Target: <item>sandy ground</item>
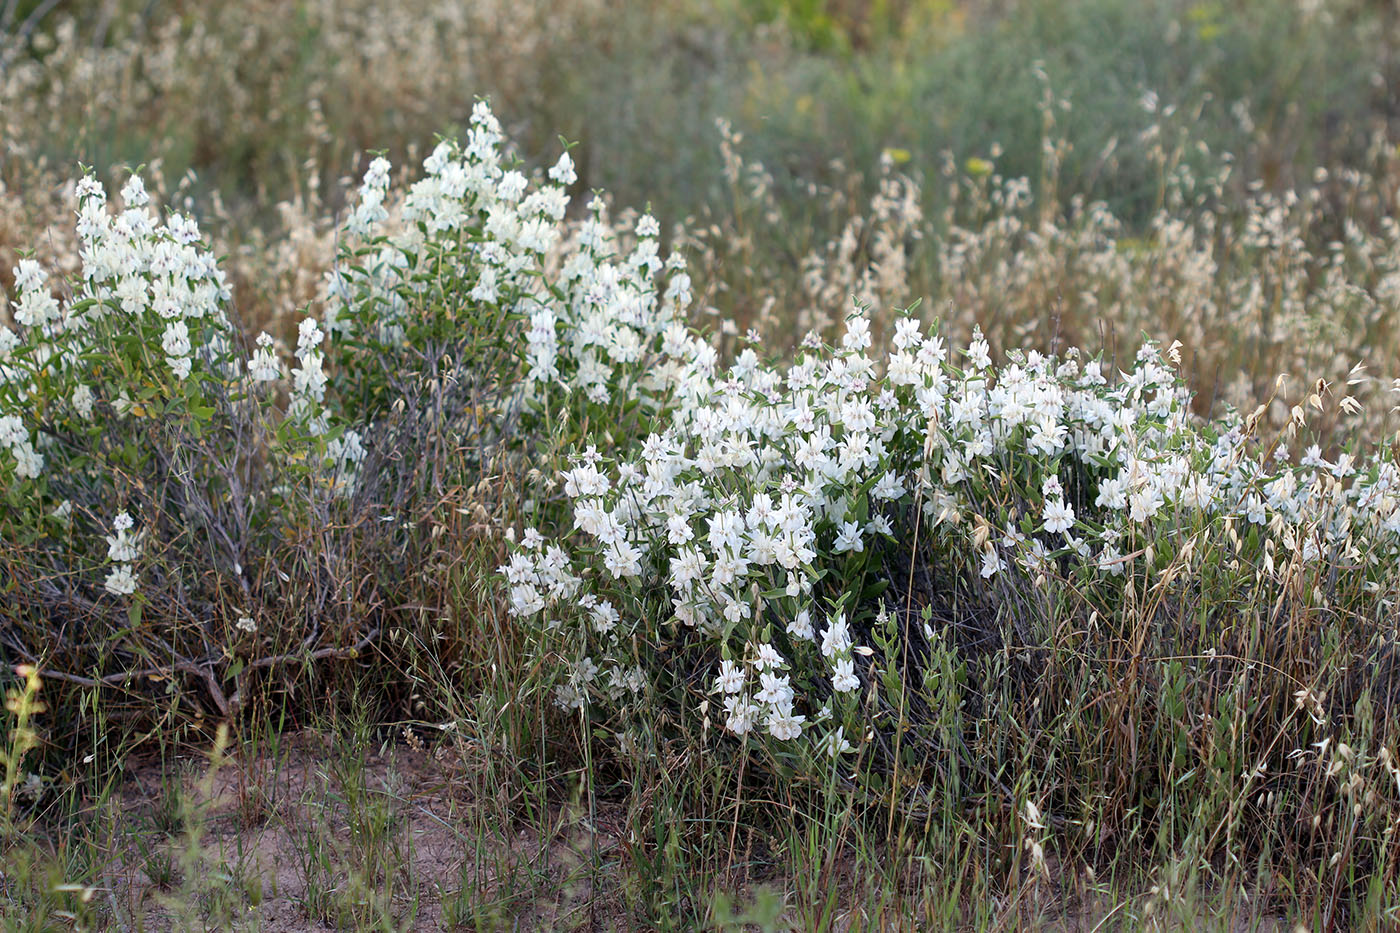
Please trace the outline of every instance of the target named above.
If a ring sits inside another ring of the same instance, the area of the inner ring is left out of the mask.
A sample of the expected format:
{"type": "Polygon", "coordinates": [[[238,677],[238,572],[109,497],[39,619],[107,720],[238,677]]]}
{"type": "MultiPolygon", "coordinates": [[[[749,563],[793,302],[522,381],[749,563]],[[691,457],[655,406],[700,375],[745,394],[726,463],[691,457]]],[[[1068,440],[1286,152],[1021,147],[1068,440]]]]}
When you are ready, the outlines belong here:
{"type": "MultiPolygon", "coordinates": [[[[232,760],[211,773],[208,760],[192,759],[175,764],[146,761],[131,768],[118,803],[133,823],[152,827],[150,832],[132,833],[107,876],[116,929],[187,930],[196,918],[181,914],[181,904],[228,892],[237,926],[266,931],[316,931],[364,927],[376,929],[389,917],[392,929],[433,930],[454,928],[443,919],[450,902],[474,904],[515,929],[615,929],[621,916],[609,899],[593,896],[597,875],[587,870],[591,854],[605,858],[619,842],[602,824],[589,833],[562,811],[549,814],[549,833],[506,827],[484,818],[462,761],[396,742],[368,754],[348,790],[344,767],[322,737],[303,733],[286,740],[276,760],[232,760]],[[372,899],[379,907],[337,917],[323,906],[326,895],[344,905],[372,899]],[[178,779],[182,798],[199,815],[191,820],[176,814],[169,786],[178,779]],[[364,808],[372,808],[388,826],[371,845],[364,808]],[[199,827],[198,860],[180,864],[191,850],[187,826],[199,827]]],[[[454,927],[475,929],[479,920],[454,927]]]]}

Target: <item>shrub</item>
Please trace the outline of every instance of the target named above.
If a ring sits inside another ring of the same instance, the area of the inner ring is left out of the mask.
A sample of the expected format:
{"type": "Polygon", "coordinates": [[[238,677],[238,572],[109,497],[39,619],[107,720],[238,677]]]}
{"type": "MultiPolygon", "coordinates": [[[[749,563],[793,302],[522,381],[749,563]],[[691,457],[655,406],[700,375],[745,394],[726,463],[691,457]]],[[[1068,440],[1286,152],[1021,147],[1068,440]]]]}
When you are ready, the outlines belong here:
{"type": "MultiPolygon", "coordinates": [[[[503,571],[515,615],[532,621],[557,670],[556,703],[613,739],[620,759],[638,769],[682,754],[733,756],[797,794],[836,787],[866,804],[920,820],[957,821],[988,810],[1030,815],[992,821],[992,844],[1026,851],[1030,868],[1046,872],[1045,851],[1094,864],[1117,858],[1130,838],[1178,853],[1182,826],[1210,827],[1207,838],[1183,840],[1204,861],[1228,851],[1319,865],[1342,850],[1357,878],[1394,868],[1394,853],[1377,841],[1394,815],[1394,719],[1375,711],[1394,702],[1392,626],[1400,542],[1399,473],[1388,448],[1324,459],[1314,444],[1292,463],[1287,439],[1307,421],[1300,407],[1284,436],[1260,431],[1262,410],[1205,422],[1190,414],[1188,392],[1150,345],[1115,379],[1097,359],[1018,352],[997,368],[979,334],[955,362],[942,339],[905,317],[884,360],[870,357],[869,322],[856,312],[836,349],[812,343],[789,368],[764,364],[750,347],[726,367],[693,359],[676,369],[646,438],[630,447],[585,448],[561,476],[576,530],[556,545],[529,527],[503,571]]],[[[1319,873],[1324,889],[1357,895],[1346,877],[1319,873]]]]}
{"type": "Polygon", "coordinates": [[[224,716],[238,711],[247,674],[310,655],[336,653],[372,635],[374,598],[353,591],[345,538],[365,515],[355,470],[365,453],[358,436],[326,411],[321,329],[314,320],[304,320],[282,412],[276,387],[287,373],[265,335],[249,358],[227,310],[228,288],[214,257],[202,249],[196,223],[175,212],[158,219],[137,175],[122,190],[123,209],[111,212],[104,190],[90,177],[80,184],[77,225],[84,265],[79,278],[50,284],[36,261],[22,260],[17,270],[16,329],[0,328],[0,416],[5,454],[0,461],[6,508],[0,515],[0,572],[7,598],[5,648],[54,676],[82,684],[121,684],[159,696],[191,678],[224,716]]]}
{"type": "Polygon", "coordinates": [[[327,277],[325,325],[303,318],[289,370],[274,339],[263,333],[247,351],[228,308],[228,287],[190,219],[176,213],[158,220],[136,176],[123,189],[123,210],[111,212],[101,187],[90,177],[79,186],[80,278],[51,287],[36,261],[20,262],[14,329],[2,328],[0,475],[10,507],[0,518],[0,576],[10,597],[4,648],[59,681],[127,689],[147,703],[183,685],[224,717],[240,711],[251,676],[294,689],[314,660],[353,657],[386,629],[428,612],[450,614],[451,575],[463,573],[473,535],[443,535],[456,514],[488,532],[504,495],[502,469],[524,470],[579,425],[608,423],[619,433],[644,419],[639,387],[653,383],[637,352],[689,301],[687,276],[673,268],[664,297],[653,290],[662,266],[653,218],[639,220],[635,245],[619,259],[599,200],[581,223],[565,220],[566,187],[577,179],[566,153],[537,188],[503,151],[499,124],[484,103],[476,108],[465,148],[443,142],[426,161],[428,175],[400,202],[385,204],[389,163],[373,162],[346,228],[345,249],[327,277]],[[636,325],[618,344],[617,315],[636,325]]]}

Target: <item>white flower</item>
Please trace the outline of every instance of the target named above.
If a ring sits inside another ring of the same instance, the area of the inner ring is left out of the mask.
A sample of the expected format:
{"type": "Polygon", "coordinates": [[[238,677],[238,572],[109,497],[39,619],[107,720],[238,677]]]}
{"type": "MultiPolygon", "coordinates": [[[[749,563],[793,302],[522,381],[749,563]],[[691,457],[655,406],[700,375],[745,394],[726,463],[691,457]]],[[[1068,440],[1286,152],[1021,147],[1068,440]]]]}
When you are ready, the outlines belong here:
{"type": "Polygon", "coordinates": [[[917,319],[907,317],[899,319],[896,323],[896,329],[893,343],[900,350],[907,350],[920,342],[919,333],[920,325],[917,319]]]}
{"type": "Polygon", "coordinates": [[[691,540],[695,536],[686,516],[680,513],[674,513],[667,520],[668,541],[674,545],[681,545],[691,540]]]}
{"type": "Polygon", "coordinates": [[[726,720],[726,728],[737,735],[743,736],[753,729],[760,711],[760,707],[748,701],[740,695],[735,695],[726,698],[725,707],[729,714],[726,720]]]}
{"type": "Polygon", "coordinates": [[[1101,482],[1095,503],[1097,507],[1104,507],[1115,510],[1120,510],[1125,508],[1127,502],[1126,495],[1126,483],[1118,478],[1110,478],[1101,482]]]}
{"type": "Polygon", "coordinates": [[[325,339],[318,323],[314,318],[306,317],[300,323],[298,329],[298,343],[296,355],[303,358],[309,354],[325,339]]]}
{"type": "Polygon", "coordinates": [[[605,601],[599,601],[590,611],[590,615],[593,622],[595,631],[601,634],[607,634],[615,628],[621,618],[618,611],[612,604],[605,601]]]}
{"type": "Polygon", "coordinates": [[[823,635],[821,650],[823,656],[829,658],[843,654],[849,650],[852,644],[847,623],[843,615],[838,615],[823,635]]]}
{"type": "Polygon", "coordinates": [[[1131,521],[1142,522],[1154,517],[1163,503],[1160,493],[1155,486],[1148,485],[1130,494],[1129,500],[1131,521]]]}
{"type": "Polygon", "coordinates": [[[171,358],[187,356],[191,350],[188,328],[184,321],[174,321],[166,326],[162,339],[162,348],[166,355],[171,358]]]}
{"type": "Polygon", "coordinates": [[[754,662],[755,668],[761,671],[768,669],[776,669],[783,665],[784,661],[780,653],[770,644],[766,642],[758,646],[758,657],[754,662]]]}
{"type": "Polygon", "coordinates": [[[872,345],[872,341],[868,319],[859,313],[846,318],[846,332],[842,340],[842,344],[845,349],[858,352],[868,348],[872,345]]]}
{"type": "Polygon", "coordinates": [[[1122,553],[1113,545],[1105,545],[1102,549],[1096,564],[1101,571],[1114,576],[1122,575],[1125,571],[1125,564],[1122,553]]]}
{"type": "Polygon", "coordinates": [[[894,532],[893,527],[887,518],[882,514],[875,514],[868,523],[865,530],[868,534],[892,537],[894,532]]]}
{"type": "Polygon", "coordinates": [[[254,620],[250,617],[245,615],[240,617],[235,624],[235,628],[243,632],[251,634],[257,631],[257,626],[254,620]]]}
{"type": "Polygon", "coordinates": [[[527,583],[522,583],[511,587],[510,592],[510,612],[517,617],[529,618],[542,610],[547,606],[544,597],[535,586],[527,583]]]}
{"type": "Polygon", "coordinates": [[[496,197],[511,204],[518,202],[525,192],[528,185],[526,177],[518,171],[513,170],[503,174],[497,183],[496,190],[496,197]]]}
{"type": "Polygon", "coordinates": [[[383,157],[376,157],[369,166],[363,181],[364,186],[371,188],[384,188],[388,183],[388,175],[391,168],[391,163],[383,157]]]}
{"type": "Polygon", "coordinates": [[[1245,512],[1247,520],[1251,523],[1261,525],[1265,523],[1267,516],[1264,501],[1256,494],[1250,494],[1247,498],[1245,504],[1245,512]]]}
{"type": "Polygon", "coordinates": [[[23,293],[13,312],[14,320],[20,325],[30,328],[40,328],[60,317],[60,307],[58,301],[45,290],[36,289],[23,293]]]}
{"type": "Polygon", "coordinates": [[[38,262],[32,259],[21,259],[18,265],[12,269],[16,289],[20,294],[40,288],[47,278],[47,274],[38,262]]]}
{"type": "Polygon", "coordinates": [[[548,174],[551,179],[563,185],[568,186],[574,184],[577,180],[577,176],[572,158],[566,151],[560,157],[554,166],[549,170],[548,174]]]}
{"type": "Polygon", "coordinates": [[[851,752],[853,749],[850,743],[844,736],[844,727],[839,727],[827,735],[825,742],[825,746],[828,756],[835,758],[842,754],[851,752]]]}
{"type": "Polygon", "coordinates": [[[844,553],[849,551],[862,552],[864,548],[860,526],[856,521],[840,523],[837,536],[833,544],[833,552],[838,553],[844,553]]]}
{"type": "Polygon", "coordinates": [[[787,632],[795,638],[807,641],[813,641],[815,636],[809,612],[805,609],[798,612],[796,616],[786,627],[787,632]]]}
{"type": "Polygon", "coordinates": [[[860,682],[854,671],[853,659],[845,658],[836,661],[833,666],[832,689],[840,693],[855,691],[859,686],[860,682]]]}
{"type": "Polygon", "coordinates": [[[135,592],[137,585],[132,566],[128,564],[122,564],[112,570],[107,577],[104,584],[105,590],[114,595],[129,595],[135,592]]]}
{"type": "Polygon", "coordinates": [[[990,367],[991,362],[988,343],[983,337],[979,329],[974,329],[974,337],[967,350],[967,357],[975,369],[980,371],[990,367]]]}
{"type": "Polygon", "coordinates": [[[1073,527],[1075,517],[1072,507],[1059,498],[1047,501],[1043,511],[1044,531],[1050,534],[1057,534],[1067,532],[1073,527]]]}
{"type": "Polygon", "coordinates": [[[806,717],[801,715],[794,715],[789,704],[771,711],[767,719],[768,732],[775,738],[786,741],[796,739],[801,735],[802,727],[806,717]]]}
{"type": "Polygon", "coordinates": [[[136,560],[140,553],[139,542],[134,536],[129,536],[125,530],[119,530],[115,536],[104,536],[109,545],[108,552],[108,559],[117,562],[131,562],[136,560]]]}
{"type": "Polygon", "coordinates": [[[16,477],[23,479],[36,479],[41,475],[44,465],[44,457],[36,452],[30,442],[26,441],[11,446],[11,451],[16,461],[16,477]]]}
{"type": "Polygon", "coordinates": [[[884,473],[871,491],[871,495],[877,499],[892,500],[900,498],[905,492],[903,485],[897,473],[891,470],[884,473]]]}
{"type": "Polygon", "coordinates": [[[320,402],[323,398],[328,379],[323,369],[323,360],[320,354],[315,352],[309,352],[301,360],[301,365],[294,370],[292,376],[292,387],[294,394],[300,397],[306,405],[312,402],[320,402]]]}
{"type": "Polygon", "coordinates": [[[268,333],[262,332],[257,339],[257,347],[247,364],[249,375],[256,382],[269,382],[277,380],[281,373],[281,365],[273,350],[274,340],[268,333]]]}
{"type": "Polygon", "coordinates": [[[566,683],[558,686],[555,692],[555,703],[564,710],[583,709],[586,705],[586,694],[572,683],[566,683]]]}
{"type": "Polygon", "coordinates": [[[775,706],[780,706],[786,703],[790,704],[793,697],[793,692],[787,675],[772,673],[766,671],[760,674],[760,690],[755,696],[755,700],[775,706]]]}
{"type": "Polygon", "coordinates": [[[743,670],[731,660],[725,658],[721,663],[721,669],[716,681],[717,688],[726,694],[736,694],[744,688],[745,678],[743,670]]]}
{"type": "Polygon", "coordinates": [[[79,384],[74,390],[70,399],[76,413],[85,420],[90,420],[93,414],[94,398],[91,389],[85,384],[79,384]]]}
{"type": "Polygon", "coordinates": [[[133,174],[122,188],[121,197],[127,208],[141,207],[149,202],[149,197],[141,177],[133,174]]]}
{"type": "Polygon", "coordinates": [[[637,577],[641,572],[641,563],[642,551],[626,541],[615,541],[604,550],[604,560],[606,568],[615,578],[628,577],[637,577]]]}

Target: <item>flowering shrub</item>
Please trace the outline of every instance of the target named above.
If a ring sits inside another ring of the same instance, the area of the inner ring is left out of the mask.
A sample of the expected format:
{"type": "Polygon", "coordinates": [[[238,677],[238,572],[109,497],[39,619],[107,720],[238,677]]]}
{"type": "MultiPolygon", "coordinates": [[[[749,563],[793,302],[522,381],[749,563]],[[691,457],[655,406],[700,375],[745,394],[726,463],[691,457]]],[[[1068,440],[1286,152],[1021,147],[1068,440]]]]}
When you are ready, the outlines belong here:
{"type": "Polygon", "coordinates": [[[498,441],[509,438],[517,455],[535,442],[567,443],[568,432],[590,424],[610,424],[616,437],[642,417],[638,402],[653,406],[669,389],[668,369],[655,369],[654,345],[676,358],[697,344],[685,333],[684,310],[690,299],[690,282],[677,256],[663,262],[658,249],[659,225],[648,215],[636,221],[632,245],[624,250],[599,198],[592,199],[582,220],[566,221],[567,187],[578,179],[567,151],[535,186],[504,152],[500,125],[486,104],[476,105],[465,145],[442,142],[424,162],[424,175],[389,212],[387,161],[372,164],[347,227],[352,243],[328,278],[326,323],[335,338],[336,386],[347,417],[371,423],[405,412],[432,423],[427,436],[434,442],[466,449],[478,464],[500,452],[498,441]]]}
{"type": "Polygon", "coordinates": [[[24,258],[16,270],[15,328],[0,327],[0,478],[8,506],[0,515],[1,569],[10,601],[5,645],[28,661],[40,661],[79,682],[127,682],[140,670],[196,675],[224,713],[237,706],[241,680],[230,699],[217,672],[274,656],[290,643],[320,650],[321,619],[283,627],[299,607],[288,592],[327,570],[294,546],[300,530],[346,512],[337,502],[350,496],[364,448],[326,411],[321,328],[313,319],[303,321],[284,417],[277,412],[284,367],[265,334],[249,359],[228,313],[229,290],[214,257],[202,248],[195,222],[175,212],[159,219],[137,175],[122,190],[122,209],[113,211],[101,186],[89,177],[78,186],[77,228],[83,264],[77,279],[50,283],[38,262],[24,258]]]}
{"type": "MultiPolygon", "coordinates": [[[[239,710],[250,675],[354,656],[385,628],[402,644],[408,621],[453,618],[474,532],[513,526],[497,583],[501,601],[540,651],[556,707],[614,735],[624,757],[639,765],[698,735],[790,776],[857,783],[915,813],[935,790],[971,789],[1011,804],[1033,860],[1044,861],[1038,835],[1072,809],[1089,845],[1190,776],[1224,821],[1268,769],[1281,794],[1257,805],[1300,826],[1366,791],[1380,820],[1396,811],[1385,748],[1395,729],[1369,719],[1391,643],[1400,554],[1400,477],[1392,447],[1324,452],[1298,434],[1326,401],[1320,385],[1275,436],[1264,429],[1266,408],[1203,420],[1177,372],[1181,348],[1144,345],[1124,372],[1082,352],[994,351],[980,329],[959,349],[908,311],[894,317],[882,352],[867,307],[857,304],[834,347],[810,335],[790,363],[765,359],[752,336],[727,357],[692,322],[692,281],[680,256],[663,257],[655,218],[618,225],[597,196],[571,217],[572,155],[533,175],[512,157],[496,117],[479,103],[464,142],[438,145],[411,186],[395,192],[387,160],[371,163],[326,282],[323,320],[302,319],[290,353],[265,334],[245,348],[220,271],[185,217],[158,218],[134,179],[114,212],[93,181],[78,188],[82,275],[53,289],[36,262],[19,263],[13,328],[0,328],[0,580],[9,592],[2,646],[58,682],[135,687],[193,682],[223,715],[239,710]],[[1150,754],[1159,767],[1107,774],[1150,754]]],[[[1311,847],[1335,846],[1341,829],[1330,822],[1311,847]]]]}
{"type": "Polygon", "coordinates": [[[728,732],[795,739],[809,730],[823,747],[844,747],[842,736],[864,728],[857,714],[859,689],[912,642],[922,655],[938,637],[931,627],[909,627],[885,639],[888,612],[871,599],[888,583],[891,555],[911,552],[995,602],[994,583],[1004,575],[1061,581],[1101,608],[1121,605],[1125,589],[1148,586],[1213,548],[1234,549],[1233,563],[1261,559],[1267,569],[1257,586],[1297,585],[1299,600],[1323,603],[1330,597],[1315,585],[1338,563],[1351,571],[1328,587],[1391,594],[1400,547],[1399,474],[1387,451],[1364,463],[1345,453],[1330,463],[1313,446],[1296,466],[1281,458],[1281,447],[1253,443],[1255,418],[1200,425],[1186,413],[1186,393],[1154,349],[1144,347],[1133,370],[1110,382],[1099,361],[1020,354],[996,368],[979,336],[953,362],[943,341],[910,317],[899,322],[890,354],[871,358],[868,321],[852,314],[840,348],[807,350],[786,370],[763,365],[751,348],[727,368],[690,368],[673,388],[673,401],[642,445],[606,458],[590,446],[563,476],[579,537],[569,553],[529,531],[506,569],[514,611],[545,620],[571,664],[557,700],[569,708],[600,700],[606,707],[642,688],[651,674],[636,668],[638,644],[705,644],[715,667],[709,686],[728,732]],[[881,658],[867,644],[883,639],[881,658]]]}
{"type": "MultiPolygon", "coordinates": [[[[1249,843],[1331,862],[1352,833],[1379,832],[1400,808],[1391,783],[1395,724],[1372,710],[1394,698],[1393,618],[1400,565],[1400,478],[1390,446],[1327,456],[1298,437],[1309,416],[1299,404],[1281,434],[1262,431],[1266,406],[1208,422],[1192,414],[1190,394],[1174,370],[1180,349],[1144,346],[1126,373],[1078,353],[1012,352],[997,366],[981,333],[956,352],[909,314],[896,321],[890,349],[876,356],[867,313],[858,306],[836,348],[810,337],[789,366],[765,362],[751,345],[724,365],[702,340],[656,337],[640,349],[656,379],[642,393],[654,415],[640,432],[576,448],[560,479],[570,504],[559,541],[529,526],[502,570],[512,614],[533,625],[556,671],[555,704],[613,735],[623,758],[641,770],[718,743],[779,779],[786,793],[831,782],[918,819],[952,819],[989,801],[1016,814],[1000,841],[1045,874],[1051,810],[1060,851],[1091,853],[1157,819],[1170,798],[1216,831],[1254,820],[1249,843]]],[[[1355,854],[1366,873],[1392,858],[1380,846],[1355,854]]],[[[1305,403],[1323,409],[1320,385],[1305,403]]]]}
{"type": "Polygon", "coordinates": [[[79,187],[80,278],[52,290],[37,263],[25,259],[17,270],[16,328],[0,327],[0,480],[13,507],[0,518],[5,576],[19,596],[13,613],[27,621],[6,638],[8,647],[62,681],[126,684],[139,672],[193,678],[221,713],[237,709],[247,674],[302,658],[339,655],[375,637],[393,605],[443,599],[428,573],[391,555],[418,553],[431,568],[450,503],[483,506],[483,470],[570,425],[635,423],[644,415],[636,402],[666,383],[639,351],[665,331],[672,342],[689,340],[676,317],[690,297],[685,272],[663,273],[654,219],[642,218],[626,256],[619,257],[599,200],[582,222],[565,221],[566,187],[577,179],[567,152],[536,186],[503,154],[500,124],[482,103],[464,147],[444,142],[425,162],[427,174],[401,201],[387,204],[388,162],[373,163],[346,226],[347,246],[327,278],[325,322],[304,318],[289,360],[266,333],[246,352],[228,311],[228,287],[193,222],[176,213],[160,221],[134,176],[116,213],[91,178],[79,187]],[[100,625],[112,634],[99,642],[52,637],[55,618],[100,625]]]}
{"type": "MultiPolygon", "coordinates": [[[[330,278],[327,317],[335,394],[347,417],[378,438],[413,421],[418,437],[471,449],[477,468],[500,456],[521,467],[569,456],[559,503],[546,476],[526,503],[527,527],[502,571],[511,613],[532,623],[558,670],[557,705],[591,712],[634,755],[654,749],[657,705],[787,755],[868,754],[899,767],[888,736],[910,732],[909,748],[946,747],[946,712],[981,696],[981,716],[1026,713],[1051,686],[1031,675],[1008,694],[1007,658],[1028,666],[1065,625],[1109,628],[1099,647],[1226,654],[1261,615],[1302,627],[1331,617],[1374,624],[1393,606],[1399,525],[1392,451],[1324,455],[1296,438],[1308,418],[1300,405],[1279,437],[1261,432],[1262,409],[1205,422],[1191,413],[1189,393],[1174,370],[1181,348],[1143,347],[1130,371],[1112,374],[1100,359],[1014,351],[998,366],[980,333],[959,352],[909,314],[894,323],[891,349],[878,357],[865,310],[848,315],[839,347],[825,347],[813,336],[790,366],[764,361],[752,345],[727,362],[686,324],[691,282],[679,258],[660,260],[655,222],[643,215],[629,237],[617,237],[596,198],[579,221],[566,220],[572,161],[566,154],[536,186],[504,153],[500,126],[480,105],[465,145],[440,144],[403,197],[391,194],[387,163],[372,166],[348,225],[353,241],[330,278]]],[[[1096,654],[1094,677],[1108,676],[1118,661],[1096,654]]],[[[1304,674],[1322,677],[1323,656],[1304,674]]]]}

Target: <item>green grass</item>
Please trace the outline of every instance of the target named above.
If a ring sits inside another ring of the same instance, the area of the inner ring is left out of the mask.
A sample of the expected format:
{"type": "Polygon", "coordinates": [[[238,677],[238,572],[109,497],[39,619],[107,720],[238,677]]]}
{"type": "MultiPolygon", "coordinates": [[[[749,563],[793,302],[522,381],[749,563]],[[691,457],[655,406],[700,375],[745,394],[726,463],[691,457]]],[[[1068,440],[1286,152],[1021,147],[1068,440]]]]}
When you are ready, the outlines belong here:
{"type": "MultiPolygon", "coordinates": [[[[306,187],[308,164],[322,191],[329,192],[366,149],[386,149],[399,160],[440,133],[460,131],[475,95],[491,96],[529,157],[550,149],[558,135],[589,141],[580,187],[610,190],[622,205],[652,203],[664,224],[715,202],[719,163],[714,118],[730,118],[790,195],[838,161],[848,170],[870,170],[887,147],[903,148],[916,166],[935,166],[945,151],[959,162],[1000,150],[999,171],[1036,178],[1040,167],[1041,95],[1047,86],[1071,105],[1056,117],[1072,145],[1061,174],[1061,195],[1105,197],[1122,216],[1141,222],[1155,206],[1158,170],[1135,140],[1156,123],[1167,135],[1185,126],[1209,152],[1190,155],[1205,164],[1231,152],[1244,179],[1263,178],[1271,186],[1302,185],[1315,165],[1356,162],[1393,117],[1395,14],[1385,4],[1356,2],[1312,18],[1286,0],[1231,4],[1177,0],[1143,6],[1121,0],[1024,1],[992,5],[913,2],[901,17],[879,12],[885,4],[760,3],[753,0],[626,5],[595,11],[527,6],[516,15],[530,44],[510,48],[515,33],[483,36],[520,61],[513,67],[498,67],[489,44],[439,66],[454,70],[453,82],[412,84],[371,58],[353,68],[363,10],[336,20],[306,2],[272,22],[255,3],[246,10],[162,0],[86,21],[77,34],[107,22],[101,41],[115,50],[173,24],[162,45],[181,50],[198,21],[215,41],[185,55],[188,72],[154,85],[137,60],[125,69],[126,97],[111,100],[110,89],[69,86],[53,74],[57,104],[7,118],[29,154],[5,159],[8,173],[38,158],[69,169],[79,160],[102,170],[155,161],[172,182],[193,170],[204,201],[214,192],[245,221],[306,187]],[[882,18],[889,21],[860,42],[810,42],[811,33],[857,34],[882,18]],[[259,68],[248,69],[233,39],[249,31],[259,41],[259,68]],[[1157,112],[1145,112],[1140,102],[1149,90],[1157,96],[1157,112]],[[330,94],[328,80],[356,82],[330,94]]],[[[419,50],[428,57],[449,55],[447,48],[419,50]]],[[[931,211],[942,192],[930,185],[931,211]]]]}

